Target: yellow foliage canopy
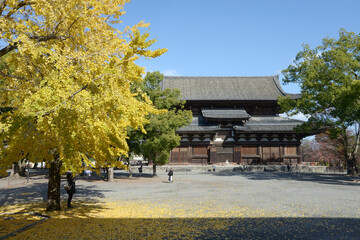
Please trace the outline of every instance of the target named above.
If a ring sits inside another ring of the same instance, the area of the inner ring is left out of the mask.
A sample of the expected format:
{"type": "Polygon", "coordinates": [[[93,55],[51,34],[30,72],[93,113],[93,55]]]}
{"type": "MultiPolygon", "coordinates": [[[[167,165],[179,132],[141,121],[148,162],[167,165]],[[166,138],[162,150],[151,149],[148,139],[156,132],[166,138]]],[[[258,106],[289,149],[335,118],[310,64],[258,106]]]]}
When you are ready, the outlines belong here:
{"type": "Polygon", "coordinates": [[[114,26],[120,26],[124,4],[130,0],[78,0],[74,1],[54,0],[0,0],[0,33],[2,38],[0,45],[0,140],[6,144],[1,144],[0,170],[3,172],[10,167],[11,163],[25,157],[33,162],[52,161],[54,152],[59,154],[63,164],[63,170],[81,171],[82,160],[89,163],[88,157],[96,159],[97,165],[102,166],[106,164],[114,166],[116,157],[127,153],[126,134],[127,127],[141,128],[146,122],[145,116],[156,112],[147,96],[142,96],[145,101],[139,101],[135,96],[142,93],[135,94],[130,91],[130,87],[134,81],[140,81],[144,69],[133,62],[140,57],[153,58],[165,53],[166,49],[148,50],[155,40],[148,40],[149,33],[140,34],[139,28],[149,26],[142,22],[132,27],[126,27],[124,31],[117,30],[114,26]]]}

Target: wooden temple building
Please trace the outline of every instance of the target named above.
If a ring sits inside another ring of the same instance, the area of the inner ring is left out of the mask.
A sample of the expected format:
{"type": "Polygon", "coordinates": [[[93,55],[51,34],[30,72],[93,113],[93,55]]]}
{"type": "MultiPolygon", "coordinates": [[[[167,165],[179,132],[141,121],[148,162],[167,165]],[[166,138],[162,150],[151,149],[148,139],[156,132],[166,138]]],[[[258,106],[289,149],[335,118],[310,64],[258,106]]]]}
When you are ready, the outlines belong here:
{"type": "Polygon", "coordinates": [[[161,88],[181,89],[182,98],[186,103],[185,107],[193,112],[193,119],[190,125],[181,128],[177,132],[181,137],[181,142],[179,146],[172,150],[169,164],[209,164],[225,162],[243,164],[283,164],[287,163],[294,164],[300,162],[299,147],[302,136],[297,134],[293,128],[302,123],[302,121],[279,116],[279,107],[276,100],[280,96],[300,97],[299,95],[285,93],[280,84],[278,76],[244,77],[191,77],[165,76],[161,88]]]}

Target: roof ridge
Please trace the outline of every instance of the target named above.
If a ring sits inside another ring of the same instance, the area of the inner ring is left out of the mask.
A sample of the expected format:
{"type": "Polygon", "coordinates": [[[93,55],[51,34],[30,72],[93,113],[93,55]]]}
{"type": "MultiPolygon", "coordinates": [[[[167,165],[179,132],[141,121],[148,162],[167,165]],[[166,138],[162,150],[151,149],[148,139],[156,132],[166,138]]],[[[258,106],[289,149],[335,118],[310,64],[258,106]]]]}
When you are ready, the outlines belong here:
{"type": "Polygon", "coordinates": [[[277,75],[261,76],[166,76],[165,74],[164,79],[165,77],[168,78],[274,78],[279,76],[277,75]]]}
{"type": "Polygon", "coordinates": [[[273,78],[273,80],[275,84],[275,85],[281,93],[285,96],[288,94],[282,89],[281,83],[280,85],[279,75],[275,75],[273,78]]]}
{"type": "Polygon", "coordinates": [[[182,92],[183,100],[263,100],[277,101],[278,96],[286,96],[286,92],[282,88],[280,84],[278,75],[272,76],[225,76],[221,77],[211,76],[165,76],[163,80],[163,88],[178,88],[182,92]]]}

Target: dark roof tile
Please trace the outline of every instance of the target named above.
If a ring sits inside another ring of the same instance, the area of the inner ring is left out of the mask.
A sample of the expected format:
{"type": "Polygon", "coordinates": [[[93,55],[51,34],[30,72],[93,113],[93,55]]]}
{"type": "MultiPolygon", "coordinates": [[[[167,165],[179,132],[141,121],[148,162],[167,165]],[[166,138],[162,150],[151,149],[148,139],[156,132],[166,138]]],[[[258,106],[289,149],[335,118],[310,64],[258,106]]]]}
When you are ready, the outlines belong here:
{"type": "Polygon", "coordinates": [[[174,89],[180,89],[182,95],[182,99],[187,100],[272,100],[276,101],[279,96],[296,96],[293,94],[289,94],[285,93],[280,84],[278,76],[243,77],[195,77],[169,76],[165,76],[162,85],[163,90],[167,88],[174,89]]]}
{"type": "Polygon", "coordinates": [[[234,109],[218,109],[202,108],[202,114],[205,118],[212,119],[240,119],[238,120],[245,119],[249,119],[250,115],[242,108],[234,109]]]}
{"type": "Polygon", "coordinates": [[[244,124],[244,126],[237,125],[233,128],[239,131],[250,132],[292,132],[296,126],[300,125],[305,122],[300,120],[292,119],[284,117],[276,116],[252,116],[249,120],[249,121],[244,124]]]}

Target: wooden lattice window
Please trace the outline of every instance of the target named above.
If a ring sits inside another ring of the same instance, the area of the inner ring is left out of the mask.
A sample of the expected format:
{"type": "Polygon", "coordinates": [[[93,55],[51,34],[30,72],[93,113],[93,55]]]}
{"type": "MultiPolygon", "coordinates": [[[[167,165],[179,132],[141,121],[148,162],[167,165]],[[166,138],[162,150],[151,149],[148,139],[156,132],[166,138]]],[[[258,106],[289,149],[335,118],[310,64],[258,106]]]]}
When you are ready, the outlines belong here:
{"type": "Polygon", "coordinates": [[[284,155],[297,155],[297,147],[295,146],[285,146],[284,149],[284,155]]]}
{"type": "Polygon", "coordinates": [[[173,163],[179,163],[188,162],[188,148],[186,147],[175,147],[171,152],[171,156],[170,161],[173,163]]]}
{"type": "Polygon", "coordinates": [[[268,161],[275,161],[279,159],[280,157],[280,148],[278,147],[264,147],[262,148],[263,156],[263,160],[268,161]]]}
{"type": "Polygon", "coordinates": [[[172,163],[176,163],[179,162],[180,158],[180,148],[178,147],[176,148],[174,148],[171,152],[171,161],[172,163]]]}
{"type": "Polygon", "coordinates": [[[257,152],[257,147],[255,146],[243,146],[241,149],[243,155],[255,155],[259,154],[257,152]]]}
{"type": "Polygon", "coordinates": [[[218,162],[223,162],[227,161],[232,162],[233,160],[233,147],[216,147],[216,153],[217,151],[216,160],[218,162]]]}
{"type": "Polygon", "coordinates": [[[205,146],[194,146],[193,149],[193,155],[207,155],[208,153],[207,147],[205,146]]]}

